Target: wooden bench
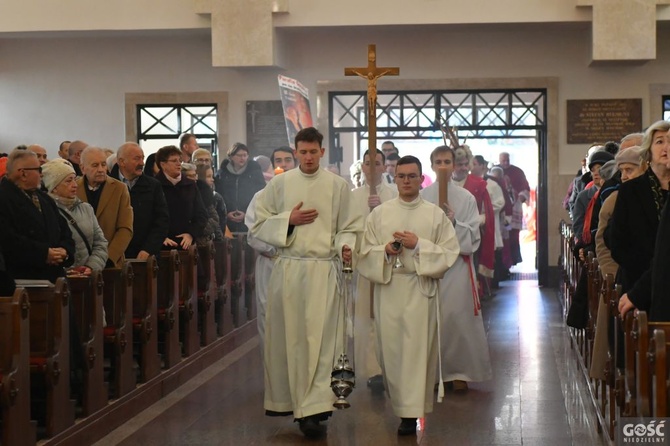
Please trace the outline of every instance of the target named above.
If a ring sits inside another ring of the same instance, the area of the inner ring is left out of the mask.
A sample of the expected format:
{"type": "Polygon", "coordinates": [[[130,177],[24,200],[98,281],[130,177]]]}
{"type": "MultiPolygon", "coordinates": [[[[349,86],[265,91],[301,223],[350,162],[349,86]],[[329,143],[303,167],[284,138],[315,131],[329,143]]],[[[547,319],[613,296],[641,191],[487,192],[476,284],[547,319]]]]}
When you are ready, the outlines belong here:
{"type": "Polygon", "coordinates": [[[200,346],[200,337],[198,331],[198,304],[197,281],[197,269],[198,255],[196,245],[191,245],[187,251],[179,251],[180,261],[180,266],[179,270],[180,278],[180,296],[179,300],[180,326],[180,339],[182,343],[182,351],[185,356],[190,356],[199,350],[200,346]]]}
{"type": "Polygon", "coordinates": [[[162,251],[159,261],[157,289],[157,311],[159,323],[158,331],[159,335],[159,350],[163,356],[163,368],[169,368],[181,361],[181,347],[179,341],[180,313],[179,309],[180,291],[180,264],[179,255],[176,250],[162,251]]]}
{"type": "Polygon", "coordinates": [[[242,300],[245,294],[244,247],[244,234],[240,233],[236,233],[231,241],[231,248],[229,252],[230,274],[229,278],[230,282],[231,298],[231,309],[233,316],[233,322],[235,327],[239,327],[246,322],[245,306],[242,300]]]}
{"type": "Polygon", "coordinates": [[[40,415],[40,419],[44,418],[47,437],[51,437],[63,431],[74,424],[75,402],[70,399],[70,368],[69,329],[70,295],[66,278],[59,278],[54,285],[38,286],[23,285],[28,292],[30,303],[30,360],[31,382],[31,413],[40,415]]]}
{"type": "MultiPolygon", "coordinates": [[[[636,362],[636,382],[638,415],[644,417],[658,416],[653,413],[654,399],[653,381],[655,369],[655,357],[654,352],[655,348],[650,348],[650,343],[654,331],[660,331],[664,332],[666,337],[670,337],[670,322],[648,322],[647,312],[641,311],[637,314],[638,326],[638,342],[636,362]]],[[[666,372],[659,379],[665,381],[668,379],[666,372]]]]}
{"type": "Polygon", "coordinates": [[[150,256],[145,260],[129,259],[133,269],[133,296],[132,305],[133,343],[137,345],[139,370],[139,381],[145,383],[159,374],[161,366],[158,351],[158,309],[157,304],[158,282],[158,263],[155,256],[150,256]]]}
{"type": "Polygon", "coordinates": [[[198,284],[199,325],[201,336],[201,344],[205,346],[210,344],[216,340],[217,334],[216,317],[215,313],[217,296],[217,286],[215,268],[215,250],[212,240],[206,245],[202,246],[198,246],[198,284]]]}
{"type": "Polygon", "coordinates": [[[246,316],[248,321],[255,319],[257,314],[256,304],[255,271],[256,259],[257,253],[247,242],[247,235],[245,234],[243,239],[244,253],[244,265],[245,297],[246,316]]]}
{"type": "Polygon", "coordinates": [[[110,268],[103,270],[104,287],[103,296],[107,325],[103,330],[104,336],[105,356],[109,358],[111,366],[111,374],[113,386],[113,397],[118,398],[129,393],[136,386],[136,373],[134,368],[133,351],[133,327],[132,323],[133,311],[133,269],[128,261],[120,268],[110,268]]]}
{"type": "Polygon", "coordinates": [[[214,249],[215,271],[217,287],[217,298],[215,308],[215,315],[217,327],[217,335],[222,336],[232,331],[234,327],[232,310],[231,305],[231,287],[230,242],[229,238],[222,241],[214,242],[214,249]]]}
{"type": "Polygon", "coordinates": [[[27,293],[23,288],[17,288],[13,296],[9,297],[0,297],[0,350],[0,419],[2,423],[2,445],[23,446],[33,446],[36,441],[36,423],[31,421],[30,404],[30,373],[29,312],[30,306],[27,293]]]}
{"type": "Polygon", "coordinates": [[[666,341],[670,338],[665,330],[655,329],[652,337],[650,341],[649,352],[649,358],[653,365],[653,370],[654,379],[653,384],[654,394],[652,410],[653,416],[663,418],[668,417],[669,411],[668,391],[670,366],[668,362],[670,358],[668,354],[670,347],[666,341]]]}
{"type": "MultiPolygon", "coordinates": [[[[72,316],[79,336],[79,340],[84,356],[83,374],[84,384],[82,399],[83,415],[90,415],[107,404],[108,396],[108,389],[104,379],[103,309],[103,294],[104,284],[102,273],[98,271],[87,277],[68,277],[68,282],[71,294],[72,316]]],[[[71,331],[70,336],[76,335],[71,331]]]]}

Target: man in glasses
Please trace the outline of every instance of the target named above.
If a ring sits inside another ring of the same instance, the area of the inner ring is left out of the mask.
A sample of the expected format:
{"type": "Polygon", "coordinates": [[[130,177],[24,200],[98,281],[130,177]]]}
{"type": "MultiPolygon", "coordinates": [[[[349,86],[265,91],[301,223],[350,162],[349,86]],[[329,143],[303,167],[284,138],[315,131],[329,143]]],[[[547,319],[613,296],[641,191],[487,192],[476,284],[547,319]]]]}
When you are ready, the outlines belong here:
{"type": "Polygon", "coordinates": [[[0,183],[0,243],[9,276],[16,279],[40,279],[54,282],[59,277],[65,276],[65,267],[71,266],[74,260],[75,246],[67,221],[60,214],[54,201],[45,193],[39,190],[41,183],[41,166],[35,153],[27,150],[14,150],[9,156],[7,164],[7,175],[0,183]]]}
{"type": "MultiPolygon", "coordinates": [[[[437,318],[440,313],[438,289],[440,279],[456,260],[459,254],[458,241],[453,227],[443,210],[421,198],[419,192],[423,178],[420,160],[412,156],[405,156],[398,161],[395,178],[399,196],[376,207],[366,220],[358,266],[359,273],[374,283],[374,314],[378,346],[384,378],[394,413],[402,419],[397,435],[413,435],[416,431],[416,420],[432,412],[435,377],[438,364],[438,334],[437,318]]],[[[440,385],[438,402],[443,395],[443,389],[440,385]]]]}

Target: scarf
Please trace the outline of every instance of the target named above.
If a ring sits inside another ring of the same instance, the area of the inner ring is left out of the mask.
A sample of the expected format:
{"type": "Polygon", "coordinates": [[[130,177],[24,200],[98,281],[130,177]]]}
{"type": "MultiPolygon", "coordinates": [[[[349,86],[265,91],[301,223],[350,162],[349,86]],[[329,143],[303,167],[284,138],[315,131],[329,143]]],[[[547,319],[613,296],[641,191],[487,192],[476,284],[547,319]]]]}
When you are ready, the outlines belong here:
{"type": "Polygon", "coordinates": [[[242,167],[238,170],[234,169],[232,161],[231,160],[228,164],[227,162],[226,168],[229,172],[236,175],[240,175],[245,172],[249,164],[248,162],[242,167]]]}
{"type": "Polygon", "coordinates": [[[57,195],[52,192],[49,192],[48,195],[55,201],[59,204],[60,204],[68,210],[72,210],[78,199],[77,197],[69,198],[62,197],[57,195]]]}
{"type": "Polygon", "coordinates": [[[656,176],[651,169],[647,169],[646,173],[650,179],[652,195],[656,208],[658,217],[658,221],[660,221],[662,212],[666,199],[666,194],[661,185],[660,180],[656,176]]]}

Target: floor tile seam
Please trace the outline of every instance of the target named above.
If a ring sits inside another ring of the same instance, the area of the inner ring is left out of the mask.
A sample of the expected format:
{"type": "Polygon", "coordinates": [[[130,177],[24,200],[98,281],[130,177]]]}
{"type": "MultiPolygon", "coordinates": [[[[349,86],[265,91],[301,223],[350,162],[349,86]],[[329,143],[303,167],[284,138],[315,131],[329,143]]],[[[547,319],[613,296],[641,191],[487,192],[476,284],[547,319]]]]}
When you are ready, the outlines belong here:
{"type": "Polygon", "coordinates": [[[125,440],[134,434],[178,403],[198,388],[232,365],[258,346],[259,342],[258,336],[255,336],[220,359],[190,379],[185,383],[146,409],[139,415],[120,426],[111,432],[101,440],[94,444],[94,446],[100,446],[115,445],[125,440]]]}

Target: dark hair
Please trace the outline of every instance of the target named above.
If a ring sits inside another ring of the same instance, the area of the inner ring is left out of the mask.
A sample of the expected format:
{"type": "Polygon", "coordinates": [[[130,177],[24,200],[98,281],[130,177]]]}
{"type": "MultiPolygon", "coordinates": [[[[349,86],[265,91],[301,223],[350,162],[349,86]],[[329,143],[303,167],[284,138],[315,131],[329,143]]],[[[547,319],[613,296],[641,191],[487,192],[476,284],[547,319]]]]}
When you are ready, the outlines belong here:
{"type": "Polygon", "coordinates": [[[209,165],[202,164],[198,164],[197,166],[196,164],[196,171],[198,180],[205,180],[207,171],[211,169],[213,173],[213,167],[209,165]]]}
{"type": "MultiPolygon", "coordinates": [[[[381,154],[382,158],[382,164],[384,164],[386,160],[386,156],[383,153],[383,152],[378,149],[374,149],[377,154],[381,154]]],[[[365,157],[370,155],[370,149],[369,149],[365,151],[362,158],[363,162],[365,159],[365,157]]]]}
{"type": "Polygon", "coordinates": [[[456,163],[455,162],[455,151],[451,147],[444,145],[442,145],[437,147],[431,152],[430,158],[431,164],[431,166],[434,162],[434,158],[437,154],[446,153],[451,153],[452,155],[452,162],[456,163]]]}
{"type": "Polygon", "coordinates": [[[249,151],[248,147],[244,144],[240,142],[235,142],[230,148],[227,152],[227,157],[229,158],[233,156],[238,152],[242,150],[246,151],[248,155],[249,151]]]}
{"type": "Polygon", "coordinates": [[[392,161],[396,161],[400,159],[400,158],[399,154],[394,152],[395,153],[390,153],[387,157],[386,155],[386,160],[392,161]]]}
{"type": "Polygon", "coordinates": [[[153,168],[156,162],[155,159],[157,154],[153,153],[152,153],[145,159],[144,168],[143,170],[144,174],[150,176],[150,177],[154,177],[154,175],[153,168]]]}
{"type": "Polygon", "coordinates": [[[477,161],[477,163],[481,165],[488,166],[488,161],[485,160],[482,155],[476,155],[472,158],[477,161]]]}
{"type": "Polygon", "coordinates": [[[398,161],[396,168],[402,165],[415,164],[418,166],[419,170],[419,174],[422,175],[422,167],[421,163],[419,159],[411,155],[408,155],[401,157],[398,161]]]}
{"type": "Polygon", "coordinates": [[[62,141],[59,146],[59,151],[62,151],[63,149],[63,145],[65,144],[69,144],[72,142],[68,140],[64,140],[66,141],[62,141]]]}
{"type": "Polygon", "coordinates": [[[13,149],[16,150],[27,150],[27,145],[23,144],[17,146],[13,149]]]}
{"type": "Polygon", "coordinates": [[[270,158],[273,168],[275,167],[275,162],[274,158],[276,153],[281,152],[286,153],[290,153],[294,160],[294,162],[296,161],[293,153],[293,149],[290,148],[292,147],[286,146],[281,146],[275,149],[274,149],[272,153],[270,158]]]}
{"type": "Polygon", "coordinates": [[[317,142],[319,145],[319,147],[322,147],[323,140],[323,136],[316,128],[312,127],[308,127],[301,130],[296,134],[295,139],[295,144],[296,150],[299,141],[308,142],[317,142]]]}
{"type": "Polygon", "coordinates": [[[190,138],[196,138],[196,136],[194,134],[190,133],[185,133],[181,135],[179,142],[179,149],[182,149],[185,144],[187,144],[190,138]]]}
{"type": "Polygon", "coordinates": [[[173,145],[169,145],[161,148],[156,153],[155,160],[155,164],[157,164],[160,171],[162,171],[161,163],[167,161],[171,156],[176,155],[181,157],[182,153],[177,147],[173,145]]]}
{"type": "Polygon", "coordinates": [[[613,155],[616,155],[618,152],[620,147],[618,143],[613,141],[609,141],[604,144],[604,145],[603,149],[613,155]]]}

